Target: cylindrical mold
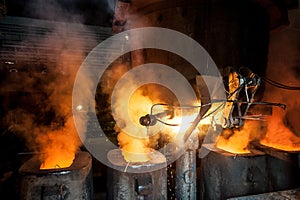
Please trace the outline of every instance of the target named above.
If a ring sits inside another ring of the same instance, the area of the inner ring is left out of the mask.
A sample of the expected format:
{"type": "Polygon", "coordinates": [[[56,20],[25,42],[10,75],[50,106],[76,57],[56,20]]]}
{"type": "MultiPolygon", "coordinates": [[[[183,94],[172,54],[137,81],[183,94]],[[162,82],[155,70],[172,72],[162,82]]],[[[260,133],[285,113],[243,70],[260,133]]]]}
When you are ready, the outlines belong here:
{"type": "Polygon", "coordinates": [[[74,160],[71,166],[67,168],[56,169],[42,170],[39,169],[41,164],[37,156],[25,162],[20,168],[19,173],[21,177],[20,188],[20,199],[23,200],[45,200],[43,199],[52,200],[73,200],[77,199],[84,200],[84,199],[89,200],[93,199],[93,190],[92,167],[92,159],[89,153],[85,152],[77,152],[74,160]]]}
{"type": "Polygon", "coordinates": [[[188,149],[176,162],[176,184],[175,189],[176,197],[177,199],[188,200],[192,200],[196,199],[197,195],[196,186],[196,176],[197,178],[196,169],[196,150],[192,150],[188,149]]]}
{"type": "Polygon", "coordinates": [[[154,200],[158,199],[162,200],[167,199],[167,172],[166,168],[165,168],[151,172],[141,173],[133,173],[121,172],[121,171],[109,168],[108,171],[108,187],[107,200],[125,200],[129,199],[136,200],[145,199],[150,200],[154,200]]]}
{"type": "Polygon", "coordinates": [[[109,168],[107,173],[108,177],[107,188],[107,199],[110,200],[128,200],[126,199],[137,200],[143,199],[148,200],[167,200],[167,167],[166,163],[156,163],[150,162],[131,164],[120,161],[121,156],[121,150],[116,149],[109,152],[108,158],[112,163],[116,165],[115,169],[109,168]]]}
{"type": "Polygon", "coordinates": [[[184,153],[183,155],[179,157],[180,158],[176,160],[176,180],[175,193],[176,199],[187,200],[193,200],[197,198],[197,184],[196,157],[196,153],[199,145],[198,136],[195,131],[190,137],[189,141],[190,141],[189,147],[188,148],[184,153]]]}
{"type": "Polygon", "coordinates": [[[222,152],[211,151],[206,157],[201,160],[200,191],[200,199],[210,200],[211,199],[216,199],[220,200],[234,197],[250,195],[276,191],[290,189],[299,186],[299,172],[294,154],[283,153],[287,158],[283,160],[272,156],[263,154],[259,155],[253,155],[253,154],[244,156],[231,154],[222,152]]]}

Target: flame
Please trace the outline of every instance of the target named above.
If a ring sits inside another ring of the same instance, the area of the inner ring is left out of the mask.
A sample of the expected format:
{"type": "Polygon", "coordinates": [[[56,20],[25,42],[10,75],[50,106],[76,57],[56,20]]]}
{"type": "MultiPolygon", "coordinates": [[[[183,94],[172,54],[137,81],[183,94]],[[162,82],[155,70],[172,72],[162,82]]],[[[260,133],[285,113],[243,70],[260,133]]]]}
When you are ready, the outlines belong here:
{"type": "Polygon", "coordinates": [[[147,146],[149,146],[149,139],[147,138],[136,138],[127,134],[123,132],[120,132],[118,135],[118,139],[122,152],[122,154],[126,162],[146,162],[150,160],[149,154],[151,149],[147,146]]]}
{"type": "MultiPolygon", "coordinates": [[[[220,136],[217,140],[216,143],[216,147],[224,150],[231,153],[238,154],[246,154],[251,152],[248,149],[249,139],[250,141],[251,130],[253,130],[254,125],[251,125],[251,122],[245,122],[244,126],[238,129],[224,129],[220,136]]],[[[229,73],[229,86],[228,84],[229,89],[229,93],[230,93],[234,94],[228,99],[231,100],[235,100],[236,98],[237,93],[233,93],[238,89],[240,83],[239,81],[238,74],[234,72],[233,73],[229,73]]],[[[225,118],[229,118],[230,114],[233,104],[232,102],[228,102],[226,103],[225,114],[225,118]]]]}
{"type": "MultiPolygon", "coordinates": [[[[69,117],[63,128],[42,134],[38,134],[37,140],[43,153],[41,156],[42,163],[39,169],[46,169],[65,168],[69,167],[73,162],[80,143],[80,140],[78,136],[76,131],[74,122],[73,117],[69,117]]],[[[44,130],[39,129],[40,132],[44,130]]]]}
{"type": "MultiPolygon", "coordinates": [[[[149,142],[149,138],[147,134],[147,130],[144,126],[140,125],[139,120],[140,116],[142,116],[148,113],[153,103],[149,97],[143,95],[142,89],[137,89],[132,96],[129,102],[129,106],[128,110],[130,118],[132,123],[126,123],[125,125],[130,131],[130,133],[126,133],[122,131],[119,127],[114,127],[119,133],[117,138],[125,161],[130,162],[145,162],[150,160],[149,153],[150,153],[149,142]]],[[[120,106],[121,110],[120,112],[126,112],[126,106],[120,106]]],[[[127,102],[122,102],[125,103],[127,102]]]]}
{"type": "Polygon", "coordinates": [[[272,115],[268,117],[266,122],[252,121],[246,121],[243,127],[239,130],[236,129],[224,130],[220,137],[218,138],[216,146],[219,148],[232,153],[239,154],[243,154],[252,152],[248,148],[250,142],[254,140],[259,140],[262,145],[285,151],[300,151],[300,137],[296,136],[284,123],[283,117],[285,111],[279,108],[275,108],[272,115]]]}
{"type": "Polygon", "coordinates": [[[64,168],[66,168],[70,167],[73,162],[74,158],[75,158],[75,154],[71,152],[62,152],[58,150],[54,150],[56,151],[52,151],[50,155],[48,152],[44,161],[41,165],[40,168],[41,170],[46,169],[64,168]]]}
{"type": "MultiPolygon", "coordinates": [[[[261,144],[278,149],[286,151],[300,151],[299,122],[297,122],[297,118],[299,110],[299,90],[283,90],[283,89],[274,87],[268,84],[265,91],[264,98],[265,101],[277,101],[286,104],[287,108],[285,111],[277,108],[273,108],[273,115],[267,118],[268,124],[266,136],[261,139],[261,144]],[[292,117],[294,121],[288,121],[288,115],[289,111],[293,113],[292,117]]],[[[269,55],[268,59],[269,61],[266,74],[268,75],[268,78],[287,85],[298,86],[300,83],[297,69],[294,64],[299,60],[299,31],[287,28],[286,30],[275,34],[270,37],[269,55]]]]}
{"type": "MultiPolygon", "coordinates": [[[[188,129],[194,121],[196,119],[197,115],[199,112],[199,108],[188,109],[186,112],[184,109],[179,109],[174,111],[174,116],[172,119],[165,121],[169,124],[173,124],[177,126],[164,126],[162,130],[161,129],[162,134],[168,135],[170,141],[174,142],[178,145],[182,144],[184,135],[188,129]]],[[[192,105],[194,106],[199,105],[199,104],[200,103],[196,102],[192,105]]]]}
{"type": "MultiPolygon", "coordinates": [[[[178,124],[178,126],[165,126],[163,130],[161,130],[162,133],[169,136],[170,140],[171,141],[180,146],[184,143],[183,142],[184,135],[190,127],[195,120],[199,113],[201,108],[198,106],[202,104],[200,103],[202,102],[198,101],[191,104],[196,107],[190,109],[179,109],[177,113],[175,110],[175,115],[173,119],[166,121],[170,124],[178,124]]],[[[222,103],[219,104],[215,103],[217,104],[212,104],[210,109],[208,110],[203,119],[201,119],[197,127],[193,132],[193,133],[197,133],[199,138],[203,138],[207,135],[208,129],[209,127],[216,128],[216,125],[222,125],[224,120],[223,118],[223,114],[222,109],[220,109],[222,105],[222,103]]]]}
{"type": "Polygon", "coordinates": [[[300,137],[297,137],[289,128],[284,125],[283,120],[284,113],[280,109],[276,109],[275,111],[274,109],[273,115],[268,118],[268,126],[267,133],[264,138],[261,139],[261,144],[278,149],[286,151],[300,151],[300,137]]]}
{"type": "MultiPolygon", "coordinates": [[[[126,133],[119,127],[115,127],[115,130],[119,133],[117,138],[125,161],[130,162],[145,162],[150,160],[149,154],[157,144],[159,139],[160,140],[166,139],[168,143],[169,141],[176,142],[179,144],[182,143],[182,139],[183,135],[180,133],[184,133],[190,126],[196,117],[198,112],[199,108],[193,109],[190,111],[183,111],[179,109],[175,111],[175,116],[171,119],[166,121],[167,123],[174,124],[180,124],[177,126],[170,126],[162,124],[158,121],[158,127],[150,127],[151,130],[155,130],[155,135],[151,135],[151,139],[148,134],[148,130],[144,126],[140,125],[139,120],[141,116],[148,114],[154,104],[158,102],[163,104],[164,102],[159,94],[158,96],[158,90],[163,88],[156,88],[150,91],[156,91],[156,93],[149,94],[145,91],[145,87],[140,87],[142,88],[137,89],[131,97],[129,102],[129,106],[128,110],[130,118],[130,123],[126,123],[124,126],[130,130],[130,133],[126,133]],[[175,137],[177,141],[173,141],[175,137]]],[[[120,103],[119,108],[119,112],[127,112],[126,107],[120,103]]],[[[168,94],[165,91],[164,94],[168,94]]],[[[166,95],[167,97],[171,95],[166,95]]],[[[127,102],[122,102],[125,104],[127,102]]]]}
{"type": "Polygon", "coordinates": [[[217,147],[231,153],[238,154],[244,154],[251,153],[251,152],[249,148],[249,144],[251,141],[259,139],[266,131],[265,122],[261,121],[254,121],[248,120],[250,121],[245,121],[244,125],[239,129],[224,129],[217,141],[216,146],[217,147]]]}
{"type": "Polygon", "coordinates": [[[229,130],[225,129],[222,134],[224,134],[218,138],[216,145],[216,147],[235,154],[243,154],[250,153],[250,152],[247,148],[249,141],[249,134],[247,130],[229,130]],[[231,137],[227,138],[223,135],[230,135],[233,134],[231,137]]]}

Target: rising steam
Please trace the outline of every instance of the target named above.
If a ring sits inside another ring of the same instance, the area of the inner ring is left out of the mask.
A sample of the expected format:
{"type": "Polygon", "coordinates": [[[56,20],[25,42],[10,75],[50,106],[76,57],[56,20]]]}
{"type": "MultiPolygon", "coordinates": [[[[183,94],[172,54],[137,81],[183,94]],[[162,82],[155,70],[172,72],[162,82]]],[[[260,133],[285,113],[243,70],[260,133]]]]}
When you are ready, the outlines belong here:
{"type": "MultiPolygon", "coordinates": [[[[94,47],[97,43],[96,39],[91,37],[93,34],[87,27],[81,24],[83,16],[72,13],[67,13],[66,8],[62,8],[57,1],[37,1],[37,4],[28,4],[27,9],[35,16],[44,17],[50,19],[63,18],[71,16],[78,23],[72,25],[60,22],[56,23],[35,20],[31,26],[36,27],[44,27],[46,22],[48,32],[34,36],[30,35],[23,39],[22,43],[35,44],[47,49],[45,52],[41,51],[40,54],[34,55],[37,57],[42,56],[44,61],[43,71],[34,71],[30,73],[11,75],[18,77],[19,82],[14,81],[12,85],[7,85],[7,89],[11,90],[12,88],[21,90],[17,92],[27,92],[31,93],[30,99],[23,102],[21,98],[19,104],[15,109],[9,111],[4,120],[9,124],[9,129],[17,133],[21,136],[25,138],[28,149],[39,153],[41,161],[44,162],[42,168],[55,168],[66,167],[72,164],[76,152],[82,145],[76,130],[73,118],[72,109],[72,91],[77,71],[81,64],[87,53],[87,49],[94,47]],[[81,39],[83,32],[89,35],[89,41],[87,42],[81,39]]],[[[89,80],[81,85],[88,87],[89,80]]],[[[28,66],[30,72],[35,66],[28,66]]],[[[90,92],[84,89],[82,95],[85,96],[84,92],[90,92]]],[[[83,123],[82,127],[86,127],[83,123]]]]}
{"type": "MultiPolygon", "coordinates": [[[[300,151],[300,125],[298,120],[299,118],[299,99],[300,95],[299,90],[286,90],[267,85],[266,92],[264,98],[265,100],[282,102],[288,106],[285,112],[280,109],[274,109],[273,114],[268,120],[268,130],[266,136],[263,138],[262,143],[281,149],[294,150],[300,151]]],[[[290,86],[300,86],[300,80],[299,66],[300,56],[300,30],[293,27],[293,23],[289,28],[272,34],[271,37],[269,52],[269,64],[267,70],[267,74],[269,78],[290,86]]],[[[298,10],[298,20],[299,18],[299,8],[298,10]]]]}
{"type": "MultiPolygon", "coordinates": [[[[122,150],[122,154],[127,162],[145,162],[151,158],[147,154],[153,150],[150,150],[156,148],[160,140],[170,140],[169,133],[155,135],[151,137],[148,136],[147,128],[141,125],[139,122],[140,117],[149,114],[152,105],[156,103],[162,103],[173,104],[175,101],[175,95],[165,87],[154,84],[147,84],[140,87],[137,81],[133,78],[128,80],[130,85],[137,89],[130,98],[129,102],[124,99],[123,95],[128,92],[128,88],[124,87],[118,88],[117,96],[115,96],[114,102],[111,106],[115,114],[114,118],[118,123],[114,128],[117,133],[118,144],[122,150]],[[122,119],[118,116],[126,112],[129,112],[130,119],[122,119]],[[125,128],[131,132],[129,134],[123,131],[125,128]]],[[[102,92],[111,95],[115,87],[114,87],[124,74],[130,70],[129,66],[125,64],[121,64],[117,63],[110,66],[103,75],[102,88],[102,92]]],[[[148,74],[148,76],[157,76],[155,74],[148,74]]],[[[111,103],[111,96],[108,99],[111,103]]]]}

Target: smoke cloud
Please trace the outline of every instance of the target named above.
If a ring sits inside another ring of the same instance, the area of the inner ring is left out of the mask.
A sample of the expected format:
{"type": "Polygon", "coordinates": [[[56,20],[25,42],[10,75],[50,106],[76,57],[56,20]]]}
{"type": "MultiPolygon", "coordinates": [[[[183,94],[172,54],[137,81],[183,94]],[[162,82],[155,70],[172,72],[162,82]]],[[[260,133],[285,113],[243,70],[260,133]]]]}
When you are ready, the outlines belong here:
{"type": "MultiPolygon", "coordinates": [[[[148,135],[148,129],[139,123],[139,118],[150,113],[151,107],[153,104],[158,103],[175,104],[176,99],[173,93],[165,87],[150,83],[142,86],[140,86],[137,80],[133,77],[128,80],[131,87],[136,88],[136,90],[132,95],[128,102],[123,96],[128,92],[128,88],[124,87],[118,87],[118,91],[116,93],[113,104],[111,106],[111,96],[117,82],[121,79],[123,75],[131,69],[130,64],[122,63],[113,63],[105,72],[102,78],[102,92],[109,95],[108,102],[115,114],[114,119],[117,123],[114,128],[117,133],[118,144],[122,150],[125,160],[129,162],[145,162],[150,158],[146,155],[150,152],[151,147],[152,149],[158,148],[159,144],[166,142],[172,139],[169,133],[162,132],[151,136],[148,135]],[[118,116],[124,116],[124,113],[129,112],[129,119],[123,119],[118,116]],[[122,131],[126,128],[130,133],[122,131]]],[[[158,76],[154,73],[150,74],[146,76],[158,76]]]]}
{"type": "MultiPolygon", "coordinates": [[[[290,16],[291,25],[287,28],[281,31],[271,34],[269,52],[269,59],[267,71],[267,77],[278,82],[291,86],[300,86],[300,75],[299,71],[300,57],[300,33],[299,24],[294,24],[295,20],[299,22],[300,17],[299,13],[299,9],[290,11],[290,16]]],[[[279,148],[283,146],[289,146],[300,149],[300,132],[299,115],[300,95],[299,90],[286,90],[267,85],[264,97],[264,100],[283,103],[287,105],[286,112],[278,108],[273,109],[273,115],[268,120],[268,131],[263,141],[264,143],[277,145],[279,148]]]]}
{"type": "MultiPolygon", "coordinates": [[[[72,12],[67,13],[67,8],[62,6],[56,1],[40,1],[36,0],[34,5],[32,0],[27,7],[28,11],[37,17],[42,15],[49,19],[61,19],[72,16],[76,24],[33,20],[28,30],[24,30],[23,38],[19,45],[26,44],[34,47],[33,56],[39,64],[27,62],[26,57],[24,58],[24,53],[16,53],[15,57],[24,59],[24,64],[20,64],[19,68],[27,68],[24,73],[15,73],[11,72],[4,81],[12,82],[12,84],[7,84],[3,90],[12,91],[16,91],[16,93],[30,93],[26,97],[14,100],[17,104],[14,108],[9,110],[3,121],[8,126],[10,130],[25,138],[29,150],[41,153],[41,161],[48,161],[58,159],[66,161],[73,160],[76,152],[82,145],[75,127],[72,111],[72,96],[73,86],[77,72],[86,55],[98,44],[95,32],[87,26],[83,25],[85,18],[81,15],[77,15],[72,12]],[[38,29],[41,32],[33,32],[38,29]]],[[[82,91],[83,98],[89,96],[89,79],[81,86],[86,89],[82,91]]],[[[52,167],[59,167],[64,164],[55,162],[52,167]]],[[[28,46],[24,45],[23,47],[26,52],[28,46]]],[[[82,124],[80,128],[85,128],[85,124],[82,124]]]]}

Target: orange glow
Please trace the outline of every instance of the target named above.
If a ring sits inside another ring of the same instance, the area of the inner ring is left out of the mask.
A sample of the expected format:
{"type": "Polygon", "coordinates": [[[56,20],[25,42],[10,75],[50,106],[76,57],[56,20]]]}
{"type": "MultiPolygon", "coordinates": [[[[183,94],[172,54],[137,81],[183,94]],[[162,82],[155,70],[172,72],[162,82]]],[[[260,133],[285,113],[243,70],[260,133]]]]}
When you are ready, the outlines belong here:
{"type": "Polygon", "coordinates": [[[145,162],[150,160],[149,154],[151,149],[148,147],[149,141],[146,137],[146,139],[138,138],[133,137],[125,133],[121,132],[118,135],[118,139],[120,147],[121,145],[122,154],[126,162],[145,162]]]}
{"type": "MultiPolygon", "coordinates": [[[[70,117],[65,124],[65,127],[61,129],[51,131],[44,134],[38,135],[37,140],[40,145],[41,151],[43,153],[40,158],[42,162],[40,169],[46,169],[65,168],[69,167],[73,162],[75,155],[80,143],[80,140],[75,129],[75,127],[72,116],[70,117]]],[[[40,129],[38,131],[46,131],[40,129]]]]}
{"type": "Polygon", "coordinates": [[[75,158],[75,154],[74,153],[57,151],[55,152],[51,152],[51,154],[47,154],[47,155],[43,163],[41,164],[40,169],[50,169],[61,168],[65,168],[70,167],[73,162],[74,158],[75,158]]]}
{"type": "Polygon", "coordinates": [[[184,136],[180,134],[185,132],[191,124],[195,118],[200,108],[193,108],[189,110],[175,109],[174,113],[174,117],[170,120],[167,116],[161,120],[170,124],[179,124],[179,126],[170,126],[157,122],[157,125],[151,127],[147,129],[146,127],[141,125],[139,121],[140,117],[145,115],[149,113],[153,104],[158,103],[164,103],[163,99],[160,95],[160,89],[164,90],[163,94],[170,99],[171,94],[170,94],[162,88],[150,86],[153,87],[151,91],[155,91],[150,94],[146,92],[148,88],[142,87],[135,91],[131,97],[129,102],[129,106],[127,109],[126,102],[120,102],[119,108],[118,112],[129,112],[130,120],[126,121],[123,125],[126,129],[131,131],[128,133],[123,132],[120,127],[115,127],[115,129],[118,133],[118,143],[122,152],[125,161],[130,162],[145,162],[150,160],[149,153],[153,151],[152,147],[155,148],[157,141],[163,138],[167,140],[166,142],[174,142],[182,144],[182,136],[184,136]],[[151,132],[148,136],[149,130],[151,128],[151,132]],[[173,140],[176,136],[176,141],[173,140]]]}
{"type": "Polygon", "coordinates": [[[297,137],[289,128],[284,125],[283,121],[284,111],[280,110],[281,109],[278,109],[274,110],[273,115],[268,118],[268,128],[267,133],[264,138],[261,139],[261,144],[285,151],[300,151],[300,137],[297,137]]]}
{"type": "Polygon", "coordinates": [[[219,148],[232,153],[239,154],[248,153],[252,152],[248,148],[250,142],[254,140],[259,140],[262,145],[285,151],[289,151],[291,152],[296,151],[300,151],[300,137],[296,136],[283,122],[283,118],[285,111],[280,108],[274,108],[272,116],[268,117],[266,122],[252,121],[246,121],[243,127],[239,130],[234,129],[230,130],[224,130],[220,137],[218,139],[216,146],[219,148]]]}
{"type": "MultiPolygon", "coordinates": [[[[153,103],[150,99],[142,94],[142,90],[137,90],[132,96],[130,100],[128,110],[130,118],[128,123],[125,124],[126,128],[131,132],[127,133],[122,132],[120,128],[116,127],[116,128],[119,133],[117,138],[125,161],[130,162],[145,162],[150,160],[149,154],[150,150],[149,145],[149,138],[147,134],[147,129],[139,123],[139,118],[144,115],[148,114],[151,107],[153,103]]],[[[126,106],[120,106],[121,109],[120,112],[126,112],[126,106]]],[[[125,103],[127,102],[122,102],[125,103]]]]}
{"type": "Polygon", "coordinates": [[[224,150],[231,153],[238,154],[244,154],[251,153],[251,152],[248,148],[249,142],[250,142],[255,139],[261,135],[266,131],[264,127],[263,122],[259,121],[245,121],[245,124],[239,129],[225,129],[219,137],[216,144],[216,147],[224,150]]]}
{"type": "MultiPolygon", "coordinates": [[[[254,124],[251,122],[246,121],[244,125],[241,128],[237,129],[234,128],[230,129],[224,129],[222,133],[218,138],[216,143],[216,147],[224,150],[231,153],[236,154],[242,154],[251,153],[248,149],[248,145],[250,140],[251,131],[256,129],[254,124]]],[[[237,93],[233,93],[238,89],[240,82],[238,76],[238,74],[234,72],[235,73],[229,73],[229,93],[234,95],[232,95],[229,99],[230,100],[235,100],[236,98],[237,93]]],[[[233,102],[228,102],[226,103],[225,112],[225,118],[230,118],[230,113],[232,110],[233,102]]]]}
{"type": "Polygon", "coordinates": [[[235,154],[245,154],[250,153],[250,152],[247,147],[249,141],[247,137],[233,137],[228,139],[228,140],[223,137],[220,137],[217,142],[217,144],[216,146],[220,149],[222,149],[228,152],[235,154]]]}
{"type": "Polygon", "coordinates": [[[181,145],[183,144],[183,139],[184,135],[195,119],[196,118],[199,111],[199,108],[195,108],[188,111],[186,111],[178,109],[178,111],[175,110],[174,113],[174,117],[171,119],[166,121],[167,123],[172,124],[176,124],[179,126],[164,126],[162,130],[161,129],[162,134],[168,135],[171,141],[175,143],[180,146],[181,145]]]}

